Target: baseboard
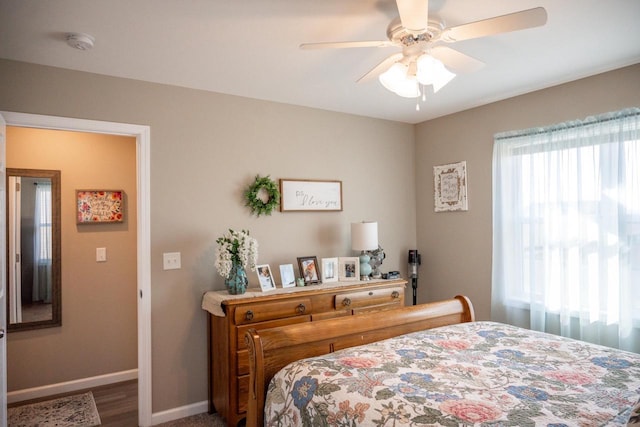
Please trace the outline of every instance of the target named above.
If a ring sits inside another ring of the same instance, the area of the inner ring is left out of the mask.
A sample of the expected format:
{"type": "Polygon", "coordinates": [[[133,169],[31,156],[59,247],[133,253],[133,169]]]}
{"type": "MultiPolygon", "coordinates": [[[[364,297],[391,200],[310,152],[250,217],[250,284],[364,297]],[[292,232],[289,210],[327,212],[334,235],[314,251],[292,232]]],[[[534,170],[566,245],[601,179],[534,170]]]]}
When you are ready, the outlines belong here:
{"type": "Polygon", "coordinates": [[[37,387],[9,392],[7,394],[7,404],[49,396],[91,388],[109,384],[121,382],[138,378],[138,369],[123,371],[86,378],[65,382],[37,387]]]}
{"type": "Polygon", "coordinates": [[[155,425],[191,416],[203,413],[208,411],[208,401],[204,401],[200,402],[152,414],[152,425],[155,425]]]}

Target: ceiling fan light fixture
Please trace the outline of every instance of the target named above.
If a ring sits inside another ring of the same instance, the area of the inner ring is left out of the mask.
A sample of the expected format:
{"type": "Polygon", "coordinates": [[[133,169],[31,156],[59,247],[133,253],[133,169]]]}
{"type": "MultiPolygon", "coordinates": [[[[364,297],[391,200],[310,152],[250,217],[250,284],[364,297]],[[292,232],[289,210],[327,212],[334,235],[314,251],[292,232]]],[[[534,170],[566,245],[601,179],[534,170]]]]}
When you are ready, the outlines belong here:
{"type": "Polygon", "coordinates": [[[387,89],[402,97],[413,98],[420,96],[420,92],[418,82],[414,76],[408,76],[408,66],[399,62],[395,62],[385,73],[380,74],[379,79],[380,83],[387,89]]]}
{"type": "Polygon", "coordinates": [[[435,94],[438,91],[456,77],[456,74],[448,70],[441,61],[428,54],[422,54],[417,61],[417,68],[416,77],[419,83],[423,85],[432,85],[435,94]]]}
{"type": "Polygon", "coordinates": [[[409,78],[403,82],[403,84],[394,92],[398,95],[405,98],[416,98],[420,96],[420,92],[418,82],[414,79],[409,78]]]}
{"type": "Polygon", "coordinates": [[[408,68],[407,66],[399,62],[395,62],[383,73],[379,75],[379,80],[384,87],[390,91],[395,92],[398,86],[402,81],[406,79],[408,68]]]}

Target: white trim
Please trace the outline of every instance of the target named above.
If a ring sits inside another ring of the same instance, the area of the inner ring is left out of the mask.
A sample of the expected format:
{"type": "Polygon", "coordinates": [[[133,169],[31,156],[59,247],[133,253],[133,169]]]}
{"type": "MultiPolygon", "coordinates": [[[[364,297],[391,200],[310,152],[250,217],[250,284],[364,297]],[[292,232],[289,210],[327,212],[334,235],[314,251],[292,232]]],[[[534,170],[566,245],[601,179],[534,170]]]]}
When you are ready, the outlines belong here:
{"type": "Polygon", "coordinates": [[[155,425],[176,420],[195,415],[208,412],[208,401],[203,401],[192,404],[159,412],[152,415],[152,425],[155,425]]]}
{"type": "MultiPolygon", "coordinates": [[[[7,403],[6,399],[7,391],[7,382],[6,355],[7,343],[6,332],[7,324],[6,301],[6,278],[7,280],[6,271],[7,259],[0,258],[0,330],[2,334],[0,338],[0,427],[7,427],[7,403]]],[[[0,183],[0,192],[4,194],[6,191],[5,185],[6,165],[5,166],[6,156],[5,147],[6,125],[5,120],[0,113],[0,179],[5,182],[0,183]]],[[[0,251],[1,257],[6,257],[6,229],[3,227],[0,231],[0,251]]],[[[0,201],[0,217],[5,217],[6,213],[6,201],[3,197],[0,201]]]]}
{"type": "Polygon", "coordinates": [[[59,394],[77,391],[130,380],[138,378],[138,369],[124,371],[91,377],[54,384],[14,391],[7,393],[7,404],[59,394]]]}
{"type": "Polygon", "coordinates": [[[138,207],[137,230],[137,246],[138,302],[137,306],[138,322],[138,403],[139,423],[141,427],[151,426],[152,396],[151,323],[150,248],[150,126],[40,115],[0,111],[0,115],[4,115],[7,125],[25,127],[55,129],[107,134],[136,136],[137,146],[137,202],[138,207]]]}
{"type": "Polygon", "coordinates": [[[137,228],[138,234],[137,270],[138,274],[138,369],[144,372],[144,381],[140,381],[140,375],[138,386],[138,400],[139,426],[144,427],[151,425],[152,405],[152,356],[151,327],[151,284],[150,208],[150,130],[149,126],[145,126],[137,136],[137,148],[138,216],[137,228]]]}

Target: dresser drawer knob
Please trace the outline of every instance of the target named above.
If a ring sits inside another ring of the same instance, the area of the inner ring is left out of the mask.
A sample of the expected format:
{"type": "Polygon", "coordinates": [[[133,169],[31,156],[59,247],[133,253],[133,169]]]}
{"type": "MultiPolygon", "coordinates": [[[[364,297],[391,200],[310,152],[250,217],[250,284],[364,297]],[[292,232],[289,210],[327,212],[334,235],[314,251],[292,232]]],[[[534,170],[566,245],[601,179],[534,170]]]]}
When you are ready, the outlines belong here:
{"type": "Polygon", "coordinates": [[[395,299],[399,298],[400,295],[398,291],[393,291],[391,295],[392,298],[395,299]]]}
{"type": "Polygon", "coordinates": [[[306,311],[306,307],[305,305],[301,303],[296,308],[296,310],[298,314],[302,314],[306,311]]]}
{"type": "Polygon", "coordinates": [[[249,321],[253,320],[254,316],[254,314],[252,310],[248,310],[245,315],[245,319],[248,321],[249,321]]]}
{"type": "Polygon", "coordinates": [[[344,298],[342,302],[342,305],[346,307],[350,306],[351,304],[351,299],[349,298],[344,298]]]}

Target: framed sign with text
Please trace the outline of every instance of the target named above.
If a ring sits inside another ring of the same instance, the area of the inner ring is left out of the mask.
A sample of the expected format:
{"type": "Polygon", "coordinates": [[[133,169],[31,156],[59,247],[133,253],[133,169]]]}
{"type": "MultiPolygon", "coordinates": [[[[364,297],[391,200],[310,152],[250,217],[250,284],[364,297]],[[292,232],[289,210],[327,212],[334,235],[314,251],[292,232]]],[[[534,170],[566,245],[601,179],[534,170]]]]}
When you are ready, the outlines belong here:
{"type": "Polygon", "coordinates": [[[280,179],[280,193],[281,197],[280,208],[280,212],[305,211],[342,211],[342,181],[336,181],[304,180],[286,179],[280,179]]]}
{"type": "Polygon", "coordinates": [[[434,194],[435,212],[452,211],[468,211],[467,196],[467,184],[466,161],[461,162],[433,167],[434,173],[434,194]]]}
{"type": "Polygon", "coordinates": [[[77,224],[119,223],[124,222],[124,192],[121,190],[76,190],[76,204],[77,224]]]}

